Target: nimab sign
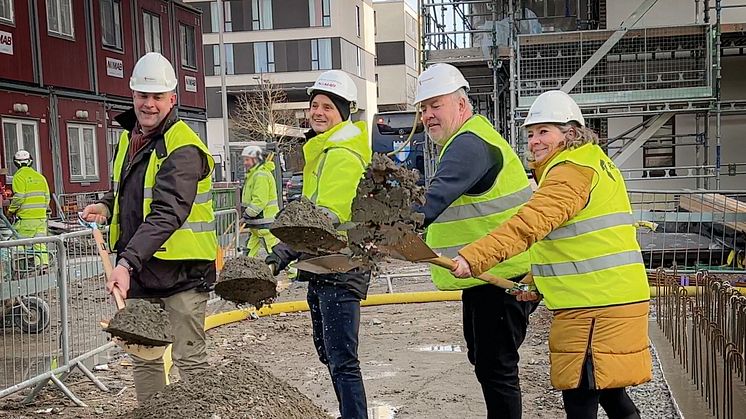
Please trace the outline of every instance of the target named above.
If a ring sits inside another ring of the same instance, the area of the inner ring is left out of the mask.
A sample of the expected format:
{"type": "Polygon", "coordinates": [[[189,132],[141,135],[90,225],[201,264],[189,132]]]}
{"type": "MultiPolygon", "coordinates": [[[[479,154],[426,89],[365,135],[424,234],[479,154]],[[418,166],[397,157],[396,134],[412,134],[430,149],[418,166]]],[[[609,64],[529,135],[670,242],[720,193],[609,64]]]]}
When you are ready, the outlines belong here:
{"type": "Polygon", "coordinates": [[[124,77],[123,62],[120,60],[108,57],[106,57],[106,74],[113,77],[122,78],[124,77]]]}
{"type": "Polygon", "coordinates": [[[191,76],[185,76],[185,90],[189,92],[197,92],[197,80],[195,77],[191,76]]]}
{"type": "Polygon", "coordinates": [[[0,53],[8,54],[13,56],[13,40],[12,33],[7,32],[3,31],[0,31],[0,53]]]}

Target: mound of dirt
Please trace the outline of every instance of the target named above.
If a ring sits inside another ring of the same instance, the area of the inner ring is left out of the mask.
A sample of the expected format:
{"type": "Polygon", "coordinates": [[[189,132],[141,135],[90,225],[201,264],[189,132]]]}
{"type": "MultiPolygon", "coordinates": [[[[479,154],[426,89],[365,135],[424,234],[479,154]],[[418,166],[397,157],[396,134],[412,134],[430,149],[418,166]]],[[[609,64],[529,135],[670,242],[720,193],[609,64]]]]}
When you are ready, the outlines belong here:
{"type": "Polygon", "coordinates": [[[180,381],[165,388],[132,412],[129,417],[135,419],[231,419],[235,418],[252,419],[330,419],[326,413],[298,390],[252,362],[244,359],[240,359],[218,366],[214,366],[207,372],[187,381],[180,381]]]}
{"type": "Polygon", "coordinates": [[[346,244],[344,239],[338,236],[330,218],[325,213],[303,196],[301,199],[290,203],[280,212],[271,226],[270,231],[273,235],[296,251],[315,254],[326,253],[333,253],[344,248],[346,244]]]}
{"type": "Polygon", "coordinates": [[[223,299],[239,304],[249,303],[259,309],[265,301],[275,298],[277,294],[277,282],[270,269],[261,259],[243,256],[227,260],[220,274],[218,281],[215,286],[215,293],[223,299]]]}
{"type": "Polygon", "coordinates": [[[113,336],[118,337],[127,343],[149,346],[163,346],[172,343],[172,333],[171,326],[167,312],[158,305],[141,299],[131,299],[126,301],[125,308],[117,312],[104,330],[113,336]]]}
{"type": "Polygon", "coordinates": [[[372,161],[357,188],[357,193],[352,206],[352,220],[355,227],[348,232],[349,245],[355,255],[361,256],[365,261],[379,261],[385,255],[379,247],[396,243],[408,232],[415,232],[424,219],[424,215],[410,210],[413,203],[424,204],[424,188],[417,185],[419,174],[415,171],[397,165],[384,154],[375,154],[372,161]]]}

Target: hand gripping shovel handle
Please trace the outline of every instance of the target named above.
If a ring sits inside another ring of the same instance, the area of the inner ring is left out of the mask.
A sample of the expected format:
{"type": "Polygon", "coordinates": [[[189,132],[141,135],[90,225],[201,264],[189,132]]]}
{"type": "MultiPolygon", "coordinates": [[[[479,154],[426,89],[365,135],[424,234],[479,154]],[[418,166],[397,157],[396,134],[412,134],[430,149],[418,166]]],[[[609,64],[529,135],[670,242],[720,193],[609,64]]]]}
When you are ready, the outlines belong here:
{"type": "MultiPolygon", "coordinates": [[[[513,290],[528,291],[528,284],[517,283],[513,281],[495,276],[486,272],[476,277],[479,279],[502,288],[508,290],[513,290]]],[[[436,258],[426,260],[428,262],[447,269],[452,270],[457,266],[453,260],[444,256],[439,256],[436,258]]]]}
{"type": "MultiPolygon", "coordinates": [[[[91,228],[94,239],[96,243],[98,252],[104,267],[105,275],[107,280],[110,278],[113,271],[113,267],[106,246],[103,236],[96,223],[92,222],[88,222],[79,217],[79,220],[82,225],[91,228]]],[[[125,303],[119,288],[115,285],[112,291],[118,310],[125,308],[125,303]]]]}

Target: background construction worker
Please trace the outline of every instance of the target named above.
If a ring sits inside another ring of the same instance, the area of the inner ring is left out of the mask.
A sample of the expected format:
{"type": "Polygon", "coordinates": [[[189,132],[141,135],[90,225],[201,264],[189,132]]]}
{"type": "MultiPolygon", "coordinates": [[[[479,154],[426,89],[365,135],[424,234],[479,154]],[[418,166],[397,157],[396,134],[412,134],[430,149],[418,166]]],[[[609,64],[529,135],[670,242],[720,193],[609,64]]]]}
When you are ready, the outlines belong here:
{"type": "MultiPolygon", "coordinates": [[[[527,129],[531,165],[540,185],[529,201],[511,218],[485,236],[460,250],[454,274],[462,278],[477,275],[529,248],[532,276],[548,308],[554,312],[549,338],[552,386],[562,391],[565,411],[569,419],[596,419],[599,402],[610,418],[638,419],[641,415],[625,390],[626,386],[641,384],[652,379],[652,365],[648,342],[649,289],[624,180],[620,172],[599,145],[597,135],[585,126],[585,120],[578,106],[569,95],[561,91],[548,91],[540,95],[532,105],[523,126],[527,129]]],[[[522,293],[517,297],[522,300],[537,300],[536,293],[522,293]]],[[[483,319],[499,325],[498,319],[483,319]]]]}
{"type": "Polygon", "coordinates": [[[244,209],[242,216],[242,222],[250,228],[250,235],[247,242],[246,248],[247,256],[256,257],[261,246],[267,254],[271,253],[271,249],[280,241],[269,232],[269,227],[279,210],[277,198],[277,189],[274,174],[275,164],[271,161],[265,161],[266,156],[262,148],[256,145],[249,145],[243,149],[242,154],[244,166],[247,172],[242,192],[242,205],[244,209]]]}
{"type": "MultiPolygon", "coordinates": [[[[46,178],[33,168],[33,160],[29,152],[25,150],[20,150],[15,153],[13,162],[17,169],[12,180],[13,196],[8,211],[10,215],[14,215],[16,219],[13,225],[19,236],[23,238],[47,236],[47,214],[49,209],[50,195],[48,184],[46,178]]],[[[49,258],[46,245],[42,244],[35,244],[33,248],[38,257],[41,264],[49,264],[49,258]]]]}
{"type": "MultiPolygon", "coordinates": [[[[436,172],[426,192],[426,203],[414,209],[425,214],[426,241],[436,252],[454,258],[459,248],[482,236],[517,212],[519,207],[529,199],[531,191],[522,163],[513,150],[484,116],[474,115],[467,93],[469,85],[457,68],[448,64],[435,64],[419,75],[415,103],[422,110],[422,121],[430,138],[442,147],[436,172]]],[[[464,334],[468,350],[467,354],[483,392],[489,418],[520,418],[522,413],[518,366],[518,349],[525,338],[529,315],[536,307],[536,303],[519,302],[500,288],[477,279],[463,280],[455,278],[448,270],[432,265],[431,270],[432,281],[441,290],[462,290],[464,334]]],[[[529,269],[528,254],[522,253],[492,268],[490,272],[497,276],[520,281],[529,269]]]]}
{"type": "MultiPolygon", "coordinates": [[[[173,360],[182,380],[186,380],[203,372],[208,368],[204,327],[205,312],[209,288],[216,278],[215,264],[217,241],[212,203],[211,178],[214,162],[208,149],[194,131],[178,117],[175,109],[177,80],[171,63],[159,53],[148,53],[139,59],[133,70],[129,85],[133,92],[134,108],[115,118],[125,130],[120,137],[113,164],[112,188],[101,201],[85,208],[83,218],[100,223],[110,220],[109,244],[117,253],[117,264],[106,286],[109,293],[116,287],[128,298],[142,298],[159,304],[168,312],[174,335],[172,351],[173,360]]],[[[133,356],[135,386],[138,402],[142,403],[166,385],[162,359],[148,362],[133,356]]]]}
{"type": "MultiPolygon", "coordinates": [[[[352,123],[349,119],[351,113],[356,111],[357,89],[352,79],[342,71],[333,70],[322,73],[311,88],[307,88],[310,99],[309,117],[311,128],[306,134],[307,140],[303,148],[305,162],[302,195],[312,201],[329,216],[335,225],[350,221],[352,200],[355,196],[357,186],[372,157],[372,151],[365,122],[352,123]]],[[[367,418],[367,405],[357,349],[360,320],[360,300],[366,297],[370,279],[370,272],[357,269],[347,273],[319,275],[299,270],[298,281],[309,281],[307,298],[310,308],[314,342],[320,361],[328,366],[339,405],[340,416],[345,419],[356,419],[367,418]]],[[[293,260],[306,258],[280,242],[266,259],[268,264],[275,265],[275,275],[293,260]]]]}

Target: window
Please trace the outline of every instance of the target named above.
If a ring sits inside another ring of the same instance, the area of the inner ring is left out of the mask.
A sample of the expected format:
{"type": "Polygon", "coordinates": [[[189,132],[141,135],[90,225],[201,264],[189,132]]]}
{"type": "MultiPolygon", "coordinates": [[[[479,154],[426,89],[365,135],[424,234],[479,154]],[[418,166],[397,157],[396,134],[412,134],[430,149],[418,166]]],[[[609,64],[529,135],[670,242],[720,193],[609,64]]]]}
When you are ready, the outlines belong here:
{"type": "Polygon", "coordinates": [[[331,26],[330,5],[330,0],[309,0],[309,8],[310,26],[314,27],[317,26],[322,26],[326,27],[331,26]]]}
{"type": "Polygon", "coordinates": [[[102,42],[104,46],[114,48],[119,50],[123,50],[122,39],[121,6],[121,0],[101,0],[100,4],[101,10],[102,42]]]}
{"type": "Polygon", "coordinates": [[[380,97],[379,80],[379,76],[377,72],[375,75],[376,92],[376,96],[379,97],[380,97]]]}
{"type": "Polygon", "coordinates": [[[254,55],[255,73],[260,73],[275,72],[274,47],[273,42],[259,42],[254,44],[254,55]]]}
{"type": "Polygon", "coordinates": [[[356,12],[355,16],[356,22],[356,32],[358,37],[362,36],[361,35],[361,23],[360,8],[359,6],[355,6],[356,12]]]}
{"type": "Polygon", "coordinates": [[[180,33],[181,62],[182,66],[195,69],[197,68],[196,58],[195,27],[179,23],[180,33]]]}
{"type": "Polygon", "coordinates": [[[363,69],[362,56],[362,52],[359,46],[356,50],[356,72],[357,76],[362,77],[363,77],[363,69]]]}
{"type": "Polygon", "coordinates": [[[95,126],[90,125],[68,124],[67,126],[70,175],[72,181],[98,181],[99,179],[95,132],[95,126]]]}
{"type": "Polygon", "coordinates": [[[109,162],[109,172],[112,173],[113,171],[113,161],[121,135],[124,131],[123,129],[117,126],[112,126],[107,129],[107,148],[108,153],[107,158],[109,162]]]}
{"type": "MultiPolygon", "coordinates": [[[[651,139],[646,142],[643,148],[643,168],[669,168],[675,166],[675,131],[674,118],[670,118],[656,133],[651,139]]],[[[654,177],[661,177],[666,175],[665,170],[651,170],[645,174],[654,177]]]]}
{"type": "Polygon", "coordinates": [[[156,52],[160,53],[162,52],[160,16],[147,12],[143,12],[143,26],[144,34],[145,52],[156,52]]]}
{"type": "Polygon", "coordinates": [[[0,22],[14,23],[13,0],[0,0],[0,22]]]}
{"type": "Polygon", "coordinates": [[[8,168],[8,175],[11,176],[15,173],[16,169],[13,163],[13,158],[16,152],[22,149],[28,151],[33,158],[33,165],[36,170],[40,169],[38,126],[36,121],[12,119],[2,119],[3,136],[5,147],[5,167],[8,168]]]}
{"type": "Polygon", "coordinates": [[[252,0],[252,30],[260,30],[271,29],[273,28],[272,21],[272,0],[252,0]]]}
{"type": "Polygon", "coordinates": [[[325,39],[311,40],[311,58],[312,70],[327,70],[332,69],[332,59],[331,38],[323,38],[325,39]]]}
{"type": "Polygon", "coordinates": [[[406,32],[409,37],[413,39],[417,39],[417,23],[416,19],[408,14],[405,15],[406,23],[406,32]]]}
{"type": "Polygon", "coordinates": [[[377,34],[377,17],[375,9],[374,11],[374,36],[378,35],[377,34]]]}
{"type": "Polygon", "coordinates": [[[72,0],[46,0],[47,17],[48,31],[52,33],[68,37],[74,37],[72,9],[72,0]]]}
{"type": "Polygon", "coordinates": [[[413,69],[417,68],[416,62],[417,60],[417,52],[415,47],[405,43],[405,64],[409,67],[413,69]]]}
{"type": "MultiPolygon", "coordinates": [[[[210,5],[211,27],[211,32],[215,33],[219,32],[219,19],[220,19],[218,3],[216,2],[211,2],[210,5]]],[[[226,1],[223,1],[224,19],[224,32],[232,32],[232,14],[231,9],[230,2],[226,1]]]]}
{"type": "MultiPolygon", "coordinates": [[[[224,44],[226,53],[226,74],[235,74],[235,70],[233,50],[233,44],[224,44]]],[[[213,75],[220,75],[220,54],[219,45],[213,45],[213,75]]]]}

